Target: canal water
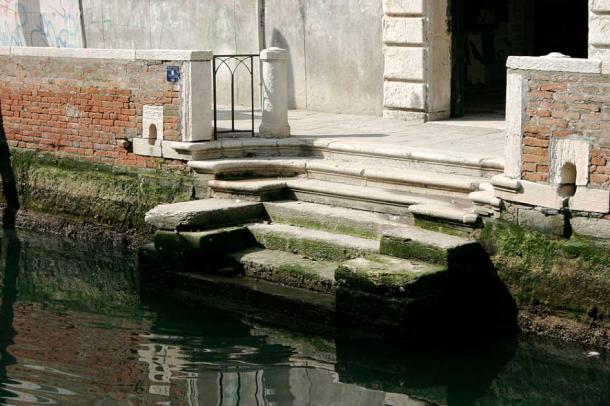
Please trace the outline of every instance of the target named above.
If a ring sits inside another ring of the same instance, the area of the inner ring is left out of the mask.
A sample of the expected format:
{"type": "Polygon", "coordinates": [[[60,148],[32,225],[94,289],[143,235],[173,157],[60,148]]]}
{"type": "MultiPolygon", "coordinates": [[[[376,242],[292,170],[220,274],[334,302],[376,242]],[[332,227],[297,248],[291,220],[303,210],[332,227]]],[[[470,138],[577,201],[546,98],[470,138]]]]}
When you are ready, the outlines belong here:
{"type": "Polygon", "coordinates": [[[0,404],[165,405],[466,405],[610,405],[610,356],[587,357],[588,348],[532,338],[513,340],[490,340],[456,348],[359,341],[302,334],[267,325],[216,309],[185,307],[144,292],[140,287],[136,255],[47,235],[4,231],[1,237],[0,276],[2,300],[0,310],[0,404]]]}

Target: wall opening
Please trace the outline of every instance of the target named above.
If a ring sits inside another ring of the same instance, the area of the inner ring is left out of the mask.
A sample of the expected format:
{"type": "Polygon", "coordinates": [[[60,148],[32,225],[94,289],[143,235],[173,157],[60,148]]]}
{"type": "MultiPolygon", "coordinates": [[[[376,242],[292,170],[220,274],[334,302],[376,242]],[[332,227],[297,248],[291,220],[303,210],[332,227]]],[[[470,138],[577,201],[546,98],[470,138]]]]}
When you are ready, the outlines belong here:
{"type": "Polygon", "coordinates": [[[576,192],[576,188],[577,170],[575,165],[571,163],[567,163],[562,166],[560,173],[561,178],[561,182],[559,186],[558,193],[560,196],[565,198],[574,196],[576,192]]]}
{"type": "Polygon", "coordinates": [[[148,134],[148,143],[151,145],[155,145],[157,140],[157,126],[154,124],[150,124],[148,134]]]}
{"type": "Polygon", "coordinates": [[[506,83],[506,60],[510,55],[523,56],[542,56],[552,52],[560,52],[569,56],[586,58],[588,51],[588,0],[452,0],[450,9],[451,19],[453,71],[452,80],[452,117],[458,117],[468,114],[505,114],[506,83]]]}

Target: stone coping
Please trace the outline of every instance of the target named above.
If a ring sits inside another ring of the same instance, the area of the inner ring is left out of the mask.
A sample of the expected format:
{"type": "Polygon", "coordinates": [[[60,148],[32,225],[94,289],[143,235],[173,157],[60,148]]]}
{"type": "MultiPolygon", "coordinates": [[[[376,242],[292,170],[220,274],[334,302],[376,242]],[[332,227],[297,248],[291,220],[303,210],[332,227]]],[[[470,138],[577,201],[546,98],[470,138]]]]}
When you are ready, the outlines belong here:
{"type": "Polygon", "coordinates": [[[598,74],[602,74],[602,61],[598,60],[566,57],[565,58],[549,57],[536,57],[510,56],[507,61],[507,68],[511,69],[520,70],[548,71],[555,72],[585,73],[598,74]]]}
{"type": "Polygon", "coordinates": [[[206,50],[181,50],[135,49],[106,49],[84,48],[64,48],[42,47],[0,47],[0,55],[5,56],[19,56],[42,57],[67,58],[95,59],[126,60],[183,61],[210,61],[213,55],[212,51],[206,50]]]}

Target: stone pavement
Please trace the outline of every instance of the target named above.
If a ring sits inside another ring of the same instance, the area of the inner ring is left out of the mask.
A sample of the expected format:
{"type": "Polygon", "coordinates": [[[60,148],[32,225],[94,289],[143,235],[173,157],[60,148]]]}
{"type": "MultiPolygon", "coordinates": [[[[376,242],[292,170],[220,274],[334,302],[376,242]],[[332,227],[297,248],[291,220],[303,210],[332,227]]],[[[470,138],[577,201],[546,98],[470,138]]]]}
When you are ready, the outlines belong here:
{"type": "MultiPolygon", "coordinates": [[[[400,148],[410,148],[467,154],[482,155],[499,159],[503,159],[505,138],[504,129],[504,120],[502,116],[472,116],[461,119],[431,122],[423,124],[415,124],[393,119],[386,119],[374,116],[341,114],[298,110],[293,110],[288,113],[293,137],[341,140],[361,144],[392,146],[400,148]]],[[[250,113],[239,111],[236,116],[236,128],[245,129],[250,123],[250,113]]],[[[230,128],[229,113],[224,111],[219,114],[219,127],[230,128]]],[[[255,129],[260,122],[260,114],[255,111],[255,129]]],[[[221,134],[218,138],[226,138],[231,136],[221,134]]],[[[240,137],[248,136],[241,133],[240,137]]]]}

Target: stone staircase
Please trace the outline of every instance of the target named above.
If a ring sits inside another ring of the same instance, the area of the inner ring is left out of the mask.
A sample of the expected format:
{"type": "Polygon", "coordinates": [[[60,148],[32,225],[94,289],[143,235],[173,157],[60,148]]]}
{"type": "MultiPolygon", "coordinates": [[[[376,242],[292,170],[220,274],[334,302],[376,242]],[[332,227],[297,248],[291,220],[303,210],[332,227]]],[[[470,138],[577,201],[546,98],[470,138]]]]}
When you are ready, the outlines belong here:
{"type": "Polygon", "coordinates": [[[323,153],[331,156],[287,157],[282,156],[264,157],[251,151],[250,156],[195,160],[188,162],[199,178],[201,200],[159,206],[147,213],[146,222],[158,229],[153,246],[148,247],[148,256],[188,262],[191,282],[194,278],[201,282],[211,274],[221,275],[224,284],[258,286],[270,296],[279,294],[267,284],[282,286],[282,301],[288,296],[307,301],[313,306],[319,303],[330,303],[333,316],[349,324],[365,322],[372,329],[382,328],[402,332],[415,326],[429,325],[431,315],[445,319],[459,311],[477,312],[462,295],[479,291],[493,270],[481,245],[470,237],[482,223],[481,216],[493,215],[497,203],[489,192],[489,177],[500,171],[497,165],[455,157],[426,156],[379,154],[363,157],[364,152],[344,149],[323,153]]]}

